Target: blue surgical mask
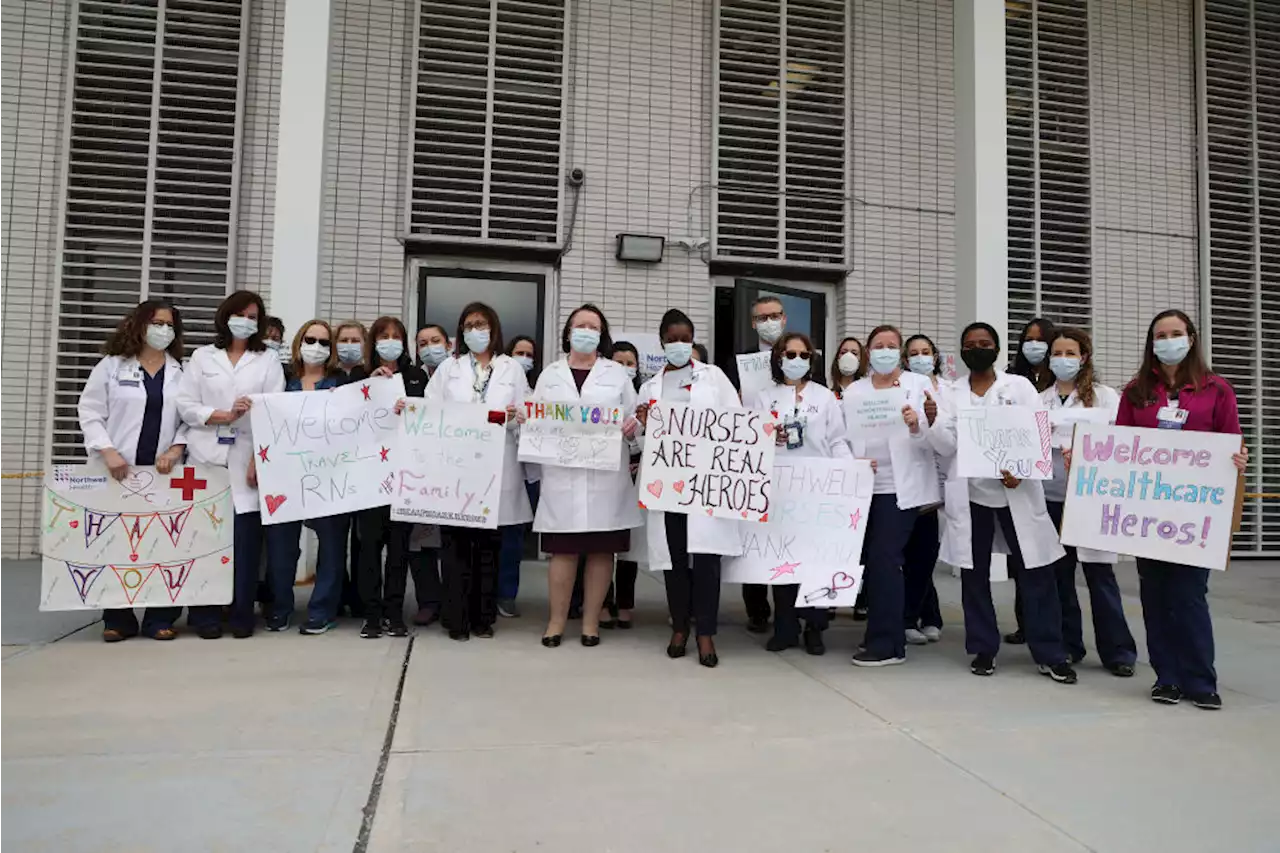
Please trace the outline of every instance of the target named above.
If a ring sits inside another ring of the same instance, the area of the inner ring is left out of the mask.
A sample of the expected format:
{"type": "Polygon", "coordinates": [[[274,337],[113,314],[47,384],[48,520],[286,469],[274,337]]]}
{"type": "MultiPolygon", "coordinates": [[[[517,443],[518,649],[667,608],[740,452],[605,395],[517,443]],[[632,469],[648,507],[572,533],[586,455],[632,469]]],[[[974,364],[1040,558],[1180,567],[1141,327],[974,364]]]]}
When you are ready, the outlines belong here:
{"type": "Polygon", "coordinates": [[[521,366],[525,373],[529,373],[532,369],[534,365],[534,361],[532,357],[525,355],[518,355],[513,357],[516,362],[521,366]]]}
{"type": "Polygon", "coordinates": [[[386,339],[377,341],[375,348],[376,352],[381,359],[388,362],[397,360],[403,355],[404,349],[403,341],[396,339],[386,339]]]}
{"type": "Polygon", "coordinates": [[[792,359],[784,358],[781,363],[782,372],[787,379],[794,381],[801,379],[809,375],[811,368],[811,363],[809,359],[796,358],[792,359]]]}
{"type": "Polygon", "coordinates": [[[570,333],[570,345],[572,350],[580,354],[588,354],[597,351],[600,339],[600,333],[597,329],[581,328],[573,328],[570,333]]]}
{"type": "Polygon", "coordinates": [[[360,362],[363,358],[363,345],[354,343],[340,343],[338,346],[338,356],[341,363],[348,365],[352,365],[360,362]]]}
{"type": "Polygon", "coordinates": [[[1182,336],[1174,338],[1158,339],[1153,342],[1153,351],[1158,360],[1164,365],[1176,365],[1181,363],[1187,355],[1191,346],[1190,336],[1182,336]]]}
{"type": "Polygon", "coordinates": [[[1022,345],[1021,349],[1022,353],[1031,365],[1038,365],[1042,363],[1047,353],[1049,348],[1047,343],[1043,341],[1025,341],[1022,345]]]}
{"type": "Polygon", "coordinates": [[[1049,366],[1052,372],[1057,379],[1064,382],[1074,380],[1078,374],[1081,368],[1081,359],[1076,357],[1051,357],[1049,366]]]}
{"type": "Polygon", "coordinates": [[[433,367],[437,366],[444,361],[448,354],[447,347],[443,344],[433,344],[419,348],[419,356],[423,364],[433,367]]]}
{"type": "Polygon", "coordinates": [[[891,374],[899,367],[901,358],[900,351],[896,349],[889,349],[882,348],[871,350],[869,354],[869,362],[872,369],[877,373],[883,375],[891,374]]]}
{"type": "Polygon", "coordinates": [[[470,329],[464,331],[463,339],[469,351],[473,353],[483,353],[488,351],[491,338],[489,329],[470,329]]]}
{"type": "Polygon", "coordinates": [[[688,364],[692,356],[692,344],[687,342],[669,342],[664,345],[664,352],[669,363],[674,367],[681,368],[688,364]]]}
{"type": "Polygon", "coordinates": [[[916,355],[908,357],[908,365],[911,372],[922,375],[932,375],[935,368],[935,361],[933,356],[925,355],[916,355]]]}
{"type": "Polygon", "coordinates": [[[253,336],[258,330],[258,325],[256,320],[249,318],[238,316],[233,316],[227,319],[228,329],[236,340],[245,340],[253,336]]]}

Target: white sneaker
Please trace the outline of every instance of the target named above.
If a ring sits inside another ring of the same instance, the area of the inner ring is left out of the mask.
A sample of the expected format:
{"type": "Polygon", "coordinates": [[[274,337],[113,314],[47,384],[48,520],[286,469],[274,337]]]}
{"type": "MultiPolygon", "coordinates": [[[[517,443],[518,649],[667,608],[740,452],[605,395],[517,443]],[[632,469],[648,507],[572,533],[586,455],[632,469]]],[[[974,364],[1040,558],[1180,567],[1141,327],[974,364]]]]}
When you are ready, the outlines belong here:
{"type": "Polygon", "coordinates": [[[921,631],[928,642],[933,643],[939,642],[941,637],[941,628],[934,626],[925,626],[921,631]]]}
{"type": "Polygon", "coordinates": [[[905,642],[912,645],[926,645],[929,641],[926,635],[916,628],[907,628],[905,631],[905,642]]]}

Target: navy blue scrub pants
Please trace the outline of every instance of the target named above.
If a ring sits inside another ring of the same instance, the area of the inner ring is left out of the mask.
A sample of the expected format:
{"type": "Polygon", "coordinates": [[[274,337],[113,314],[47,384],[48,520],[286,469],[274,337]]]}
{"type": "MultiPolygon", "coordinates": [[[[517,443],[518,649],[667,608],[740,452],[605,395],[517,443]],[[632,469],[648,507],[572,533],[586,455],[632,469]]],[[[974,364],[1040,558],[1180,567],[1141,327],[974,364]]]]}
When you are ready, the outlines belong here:
{"type": "MultiPolygon", "coordinates": [[[[1137,655],[1136,644],[1127,624],[1120,592],[1113,567],[1105,563],[1082,563],[1088,589],[1098,654],[1104,666],[1134,665],[1137,655]]],[[[1063,637],[1066,648],[1075,660],[1083,659],[1086,653],[1083,641],[1082,615],[1075,582],[1075,569],[1078,557],[1076,547],[1063,545],[1067,555],[1054,566],[1059,598],[1063,619],[1063,637]]],[[[1049,501],[1047,507],[1054,524],[1060,530],[1064,503],[1049,501]]]]}
{"type": "Polygon", "coordinates": [[[972,655],[984,654],[995,658],[1001,641],[990,585],[990,566],[996,523],[1000,525],[1003,536],[1010,549],[1009,572],[1020,572],[1027,642],[1034,661],[1038,664],[1051,666],[1066,662],[1068,658],[1062,639],[1062,619],[1055,573],[1051,565],[1026,570],[1009,507],[991,508],[970,502],[973,569],[962,569],[962,600],[965,618],[966,651],[972,655]]]}
{"type": "MultiPolygon", "coordinates": [[[[252,630],[254,623],[254,607],[258,581],[263,539],[260,512],[254,511],[235,514],[233,526],[233,600],[230,607],[229,621],[232,629],[252,630]]],[[[221,619],[221,605],[189,607],[188,624],[197,628],[219,624],[221,619]]]]}
{"type": "MultiPolygon", "coordinates": [[[[311,520],[306,524],[317,533],[318,547],[314,584],[308,605],[307,622],[318,625],[336,620],[346,559],[346,545],[351,516],[345,513],[311,520]]],[[[294,588],[297,564],[301,556],[302,521],[266,526],[268,562],[267,572],[272,592],[271,617],[277,621],[293,616],[294,608],[294,588]]]]}
{"type": "Polygon", "coordinates": [[[171,629],[181,614],[182,607],[144,607],[140,630],[138,620],[133,608],[112,608],[103,610],[104,630],[115,630],[127,636],[137,635],[140,631],[143,636],[152,637],[160,630],[171,629]]]}
{"type": "Polygon", "coordinates": [[[904,553],[904,628],[943,627],[940,605],[933,576],[940,549],[938,511],[932,510],[918,513],[904,553]]]}
{"type": "Polygon", "coordinates": [[[1184,693],[1195,696],[1217,692],[1213,630],[1207,599],[1209,569],[1138,558],[1137,564],[1140,581],[1140,594],[1150,662],[1156,673],[1157,684],[1180,687],[1184,693]]]}
{"type": "Polygon", "coordinates": [[[898,509],[896,494],[876,494],[872,497],[863,552],[865,561],[863,588],[867,597],[868,617],[864,644],[868,654],[880,659],[904,657],[906,653],[903,619],[905,594],[903,569],[906,547],[919,514],[917,509],[898,509]]]}
{"type": "Polygon", "coordinates": [[[797,643],[800,638],[800,618],[811,628],[818,631],[824,631],[829,625],[829,610],[823,608],[805,607],[796,607],[797,596],[800,588],[799,584],[772,585],[774,608],[774,635],[780,639],[789,643],[797,643]]]}

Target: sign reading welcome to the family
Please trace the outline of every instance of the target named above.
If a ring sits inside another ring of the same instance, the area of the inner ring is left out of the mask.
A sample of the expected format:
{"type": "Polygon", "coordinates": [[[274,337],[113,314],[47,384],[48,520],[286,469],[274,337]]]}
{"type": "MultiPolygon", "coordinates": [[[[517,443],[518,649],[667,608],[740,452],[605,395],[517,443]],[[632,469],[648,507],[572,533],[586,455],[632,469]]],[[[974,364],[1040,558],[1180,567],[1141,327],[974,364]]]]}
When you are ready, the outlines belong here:
{"type": "Polygon", "coordinates": [[[526,419],[520,430],[518,457],[520,461],[555,466],[617,471],[621,463],[622,425],[626,417],[622,407],[572,403],[529,401],[524,404],[526,419]]]}
{"type": "Polygon", "coordinates": [[[999,478],[1005,470],[1020,480],[1052,478],[1052,428],[1048,411],[1026,406],[998,406],[963,408],[957,411],[958,476],[968,478],[999,478]]]}
{"type": "Polygon", "coordinates": [[[234,513],[226,468],[177,465],[169,474],[161,474],[153,467],[131,467],[125,479],[114,480],[102,465],[56,465],[43,486],[41,610],[69,610],[155,606],[189,606],[229,604],[233,595],[232,537],[234,513]]]}
{"type": "Polygon", "coordinates": [[[468,527],[497,528],[505,444],[504,412],[494,418],[485,404],[428,402],[413,399],[406,407],[397,447],[397,462],[383,484],[391,496],[391,517],[400,521],[468,527]]]}
{"type": "Polygon", "coordinates": [[[769,413],[740,409],[716,409],[657,401],[650,405],[639,479],[639,506],[647,509],[764,522],[768,521],[775,446],[775,421],[769,413]]]}
{"type": "Polygon", "coordinates": [[[1226,569],[1237,497],[1238,473],[1231,456],[1240,450],[1242,440],[1236,435],[1125,427],[1097,424],[1078,424],[1075,428],[1061,535],[1064,544],[1213,569],[1226,569]]]}
{"type": "Polygon", "coordinates": [[[868,460],[786,456],[778,459],[773,468],[771,509],[767,523],[740,527],[744,554],[724,560],[723,580],[727,582],[766,584],[800,584],[799,606],[826,607],[853,606],[862,580],[861,554],[875,478],[868,460]]]}
{"type": "Polygon", "coordinates": [[[251,412],[262,523],[273,524],[327,516],[388,504],[389,497],[379,486],[396,460],[394,448],[400,418],[394,413],[395,402],[405,394],[402,376],[372,378],[331,390],[257,395],[251,412]]]}

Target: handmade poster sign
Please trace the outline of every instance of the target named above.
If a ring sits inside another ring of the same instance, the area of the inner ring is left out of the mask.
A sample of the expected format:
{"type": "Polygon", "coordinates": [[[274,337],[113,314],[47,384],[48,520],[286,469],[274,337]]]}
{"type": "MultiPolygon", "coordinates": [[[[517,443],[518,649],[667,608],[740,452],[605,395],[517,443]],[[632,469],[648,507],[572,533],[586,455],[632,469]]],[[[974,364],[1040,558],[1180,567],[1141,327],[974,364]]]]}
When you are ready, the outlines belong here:
{"type": "Polygon", "coordinates": [[[502,417],[491,419],[488,407],[483,404],[442,403],[413,400],[405,408],[401,433],[396,444],[397,462],[383,484],[391,500],[391,517],[396,520],[418,523],[493,529],[497,528],[506,432],[502,417]]]}
{"type": "Polygon", "coordinates": [[[759,522],[768,521],[775,446],[775,420],[769,413],[746,410],[694,407],[686,404],[656,401],[650,406],[639,478],[639,504],[641,508],[759,522]]]}
{"type": "Polygon", "coordinates": [[[1237,500],[1238,473],[1230,457],[1242,447],[1239,435],[1139,428],[1079,423],[1075,429],[1061,533],[1062,543],[1157,560],[1222,570],[1227,567],[1237,500]]]}
{"type": "Polygon", "coordinates": [[[1048,411],[1025,406],[991,406],[959,409],[957,413],[958,476],[966,478],[1000,478],[1003,470],[1020,479],[1050,479],[1052,475],[1051,425],[1048,411]]]}
{"type": "Polygon", "coordinates": [[[525,405],[526,422],[521,426],[518,457],[520,461],[554,466],[616,471],[621,463],[622,427],[626,414],[621,407],[584,404],[527,401],[525,405]]]}
{"type": "Polygon", "coordinates": [[[773,468],[771,509],[767,523],[740,527],[744,555],[724,559],[722,579],[728,582],[764,584],[801,584],[799,606],[830,607],[852,606],[861,583],[862,569],[859,564],[875,480],[869,461],[787,456],[778,458],[773,468]]]}
{"type": "Polygon", "coordinates": [[[896,387],[845,394],[843,401],[844,413],[850,436],[862,440],[886,440],[910,433],[903,417],[902,410],[909,400],[906,389],[896,387]]]}
{"type": "Polygon", "coordinates": [[[396,461],[395,442],[400,419],[394,412],[395,403],[405,394],[402,376],[370,379],[331,390],[256,395],[251,411],[262,523],[273,524],[316,518],[388,504],[389,497],[379,486],[396,461]]]}
{"type": "Polygon", "coordinates": [[[232,537],[234,513],[226,468],[181,465],[165,476],[152,467],[133,467],[122,481],[110,477],[102,465],[55,465],[43,489],[41,611],[94,609],[142,606],[189,606],[229,604],[233,595],[232,537]]]}
{"type": "Polygon", "coordinates": [[[736,356],[738,368],[741,398],[745,405],[749,405],[755,400],[759,393],[773,384],[770,362],[771,354],[770,350],[761,352],[742,354],[736,356]]]}
{"type": "Polygon", "coordinates": [[[626,341],[635,346],[639,355],[638,362],[638,373],[641,378],[647,378],[662,371],[667,362],[664,350],[658,335],[652,331],[646,332],[631,330],[614,331],[613,337],[615,341],[626,341]]]}

